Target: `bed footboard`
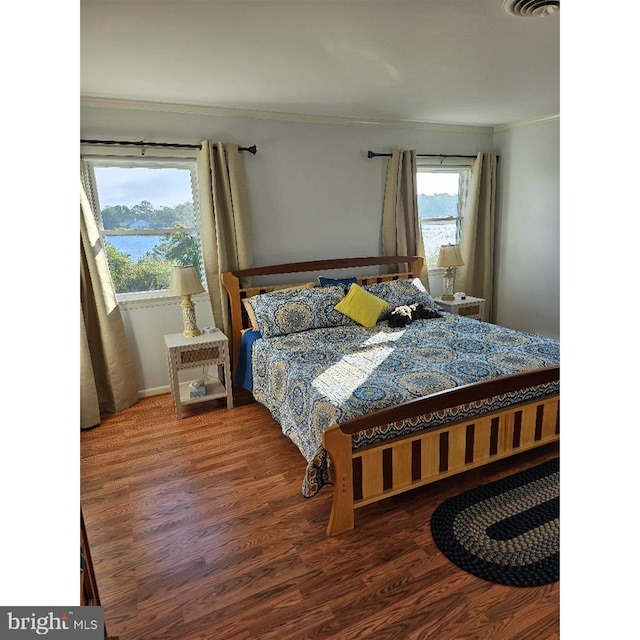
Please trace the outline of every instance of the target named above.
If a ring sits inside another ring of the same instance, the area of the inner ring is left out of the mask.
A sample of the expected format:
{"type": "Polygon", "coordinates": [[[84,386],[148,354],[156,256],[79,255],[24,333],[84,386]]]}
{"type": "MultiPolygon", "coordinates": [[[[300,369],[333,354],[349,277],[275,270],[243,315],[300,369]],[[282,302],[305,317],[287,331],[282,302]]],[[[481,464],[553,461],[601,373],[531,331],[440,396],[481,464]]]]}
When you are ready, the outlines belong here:
{"type": "Polygon", "coordinates": [[[559,440],[559,394],[533,400],[483,415],[356,450],[352,449],[352,433],[414,416],[427,415],[435,411],[515,390],[559,380],[559,367],[550,367],[442,392],[392,409],[386,409],[328,429],[324,432],[323,443],[333,463],[335,483],[332,508],[327,529],[328,535],[336,535],[354,528],[355,509],[420,486],[559,440]]]}

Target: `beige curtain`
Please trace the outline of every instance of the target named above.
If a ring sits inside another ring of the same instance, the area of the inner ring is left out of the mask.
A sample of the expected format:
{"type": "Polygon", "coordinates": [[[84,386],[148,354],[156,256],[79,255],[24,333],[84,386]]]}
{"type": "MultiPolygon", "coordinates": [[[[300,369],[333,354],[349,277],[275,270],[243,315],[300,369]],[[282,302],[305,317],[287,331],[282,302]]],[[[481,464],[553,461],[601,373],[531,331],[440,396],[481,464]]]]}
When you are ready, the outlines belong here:
{"type": "Polygon", "coordinates": [[[104,250],[91,207],[81,183],[80,192],[81,263],[80,268],[81,301],[80,336],[80,363],[81,385],[80,410],[81,428],[88,428],[100,424],[100,413],[116,413],[133,405],[138,401],[137,384],[135,372],[123,323],[110,276],[104,250]]]}
{"type": "MultiPolygon", "coordinates": [[[[425,257],[417,205],[416,150],[394,150],[388,161],[382,218],[382,252],[384,256],[403,255],[416,255],[425,257]]],[[[420,277],[426,289],[429,290],[428,270],[425,261],[420,277]]]]}
{"type": "Polygon", "coordinates": [[[205,272],[215,325],[230,336],[230,321],[227,295],[221,283],[221,272],[246,268],[253,266],[253,246],[244,161],[244,156],[235,143],[214,143],[206,140],[201,142],[201,148],[197,155],[197,166],[199,186],[201,227],[201,239],[205,272]]]}
{"type": "Polygon", "coordinates": [[[465,184],[461,185],[460,204],[463,216],[460,247],[465,265],[457,268],[456,277],[456,290],[465,292],[471,295],[485,299],[485,320],[491,321],[493,313],[492,304],[493,291],[495,212],[497,157],[493,154],[479,152],[465,184]]]}

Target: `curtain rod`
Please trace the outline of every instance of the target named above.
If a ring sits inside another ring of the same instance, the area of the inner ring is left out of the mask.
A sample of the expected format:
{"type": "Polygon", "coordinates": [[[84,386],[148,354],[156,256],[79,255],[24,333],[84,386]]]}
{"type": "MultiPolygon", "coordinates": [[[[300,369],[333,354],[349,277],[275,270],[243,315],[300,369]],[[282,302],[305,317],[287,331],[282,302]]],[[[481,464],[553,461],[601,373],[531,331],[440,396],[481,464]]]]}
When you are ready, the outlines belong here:
{"type": "MultiPolygon", "coordinates": [[[[435,157],[444,159],[452,157],[453,158],[471,158],[475,159],[478,155],[468,155],[446,154],[416,154],[417,157],[435,157]]],[[[391,157],[392,153],[377,153],[370,150],[367,153],[367,157],[370,159],[376,157],[391,157]]],[[[495,157],[499,160],[499,155],[495,157]]]]}
{"type": "MultiPolygon", "coordinates": [[[[140,142],[105,140],[84,140],[80,139],[80,144],[97,145],[114,145],[140,147],[143,149],[147,147],[178,148],[201,149],[201,144],[162,143],[138,141],[140,142]]],[[[257,148],[255,144],[249,147],[238,147],[239,151],[247,151],[254,155],[257,153],[257,148]]]]}

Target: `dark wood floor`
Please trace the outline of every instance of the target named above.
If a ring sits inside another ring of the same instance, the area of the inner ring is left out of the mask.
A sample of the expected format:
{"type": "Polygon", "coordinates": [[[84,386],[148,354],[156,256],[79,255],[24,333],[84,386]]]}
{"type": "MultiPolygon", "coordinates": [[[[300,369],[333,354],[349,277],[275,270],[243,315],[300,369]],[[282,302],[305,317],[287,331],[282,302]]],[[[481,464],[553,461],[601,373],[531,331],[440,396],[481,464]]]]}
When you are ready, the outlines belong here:
{"type": "Polygon", "coordinates": [[[559,583],[533,588],[515,588],[489,583],[456,568],[435,546],[430,533],[430,517],[435,507],[445,499],[467,489],[533,465],[558,454],[557,444],[428,486],[356,511],[356,530],[332,539],[325,534],[333,488],[326,488],[310,500],[299,494],[305,461],[265,410],[247,394],[235,393],[236,408],[229,411],[216,402],[191,409],[183,420],[176,420],[170,394],[146,398],[127,411],[104,420],[102,425],[81,435],[81,501],[108,632],[124,640],[270,640],[308,639],[471,640],[547,640],[559,638],[559,583]]]}

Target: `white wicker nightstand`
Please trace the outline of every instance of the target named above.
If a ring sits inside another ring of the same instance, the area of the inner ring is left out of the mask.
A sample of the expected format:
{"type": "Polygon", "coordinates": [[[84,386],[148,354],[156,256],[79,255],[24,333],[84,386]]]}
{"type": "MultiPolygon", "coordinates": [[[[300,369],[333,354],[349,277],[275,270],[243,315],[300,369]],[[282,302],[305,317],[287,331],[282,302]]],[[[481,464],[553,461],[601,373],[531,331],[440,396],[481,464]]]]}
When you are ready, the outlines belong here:
{"type": "Polygon", "coordinates": [[[232,384],[230,366],[228,339],[217,327],[212,333],[207,333],[194,337],[185,337],[181,333],[164,335],[167,354],[172,396],[176,409],[177,419],[182,419],[182,410],[184,406],[208,401],[219,398],[226,398],[228,410],[233,407],[232,384]],[[207,375],[192,376],[193,379],[205,378],[205,386],[204,395],[192,398],[189,386],[191,380],[180,382],[178,372],[183,369],[207,368],[207,375]],[[212,366],[216,366],[216,375],[209,375],[208,370],[212,366]]]}
{"type": "Polygon", "coordinates": [[[484,311],[485,299],[469,296],[464,299],[458,297],[454,300],[443,300],[440,298],[434,298],[434,302],[445,311],[455,314],[480,320],[484,320],[484,311]]]}

